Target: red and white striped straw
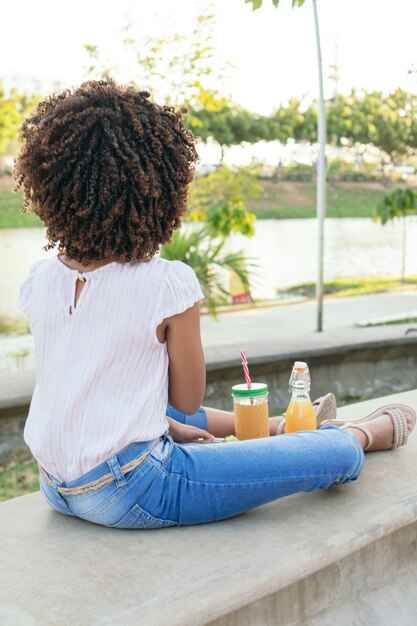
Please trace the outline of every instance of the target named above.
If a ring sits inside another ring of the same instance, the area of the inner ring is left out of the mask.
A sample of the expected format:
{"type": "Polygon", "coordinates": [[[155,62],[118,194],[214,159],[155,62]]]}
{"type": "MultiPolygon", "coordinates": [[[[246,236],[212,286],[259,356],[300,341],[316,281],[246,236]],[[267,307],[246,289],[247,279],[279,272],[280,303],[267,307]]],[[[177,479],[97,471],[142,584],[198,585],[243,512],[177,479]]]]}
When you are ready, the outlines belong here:
{"type": "Polygon", "coordinates": [[[246,351],[242,350],[240,352],[242,360],[242,364],[245,378],[248,389],[251,389],[252,386],[250,377],[248,365],[246,357],[245,352],[246,351]]]}

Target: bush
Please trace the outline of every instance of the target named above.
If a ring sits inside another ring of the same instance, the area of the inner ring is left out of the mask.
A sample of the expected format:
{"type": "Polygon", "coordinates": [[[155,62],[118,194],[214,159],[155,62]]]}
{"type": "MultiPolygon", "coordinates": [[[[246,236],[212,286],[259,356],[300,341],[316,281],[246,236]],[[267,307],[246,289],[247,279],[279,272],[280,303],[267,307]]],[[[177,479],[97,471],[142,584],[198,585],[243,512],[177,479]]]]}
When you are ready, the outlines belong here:
{"type": "Polygon", "coordinates": [[[336,159],[329,163],[327,171],[327,180],[331,182],[369,182],[379,180],[380,176],[376,173],[375,166],[371,164],[362,163],[360,167],[356,167],[350,163],[347,162],[340,159],[336,159]]]}
{"type": "Polygon", "coordinates": [[[310,165],[298,163],[292,163],[287,166],[283,168],[281,176],[283,180],[295,181],[300,182],[309,182],[313,180],[313,167],[310,165]]]}

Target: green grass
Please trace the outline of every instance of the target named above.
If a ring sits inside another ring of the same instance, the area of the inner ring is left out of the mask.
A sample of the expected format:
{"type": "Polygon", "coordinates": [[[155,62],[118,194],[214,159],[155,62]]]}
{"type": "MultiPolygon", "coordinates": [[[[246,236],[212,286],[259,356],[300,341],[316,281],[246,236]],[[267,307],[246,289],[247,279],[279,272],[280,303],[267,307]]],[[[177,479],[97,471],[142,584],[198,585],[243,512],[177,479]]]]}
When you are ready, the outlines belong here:
{"type": "Polygon", "coordinates": [[[28,213],[24,214],[19,211],[22,204],[22,195],[20,192],[14,193],[8,190],[0,189],[0,228],[15,228],[38,227],[42,227],[42,223],[38,216],[32,213],[28,213]]]}
{"type": "Polygon", "coordinates": [[[404,318],[386,321],[384,322],[371,322],[363,326],[365,327],[386,326],[402,324],[413,324],[417,323],[417,317],[404,317],[404,318]]]}
{"type": "MultiPolygon", "coordinates": [[[[263,190],[259,198],[248,202],[248,209],[254,212],[259,219],[311,218],[316,216],[316,188],[313,182],[301,182],[260,180],[263,190]]],[[[370,217],[375,207],[389,190],[380,183],[351,183],[327,184],[327,209],[326,213],[328,217],[370,217]]],[[[22,203],[22,193],[12,193],[12,180],[3,176],[0,180],[0,228],[42,227],[42,221],[33,213],[20,213],[20,207],[22,203]]]]}
{"type": "Polygon", "coordinates": [[[33,460],[22,461],[0,469],[0,502],[16,497],[37,491],[39,490],[38,473],[37,463],[33,460]]]}
{"type": "Polygon", "coordinates": [[[29,321],[25,318],[21,317],[15,318],[8,316],[0,316],[0,334],[9,334],[13,333],[20,334],[25,334],[30,332],[29,321]]]}
{"type": "MultiPolygon", "coordinates": [[[[273,218],[277,219],[292,218],[312,218],[316,216],[316,188],[314,183],[281,181],[274,183],[270,181],[263,181],[263,191],[259,198],[248,203],[248,208],[260,219],[273,218]]],[[[326,216],[331,217],[371,217],[376,206],[388,191],[381,183],[339,183],[333,185],[327,184],[327,203],[326,216]]]]}
{"type": "MultiPolygon", "coordinates": [[[[383,292],[406,286],[411,287],[417,287],[417,275],[407,276],[403,284],[399,278],[391,277],[377,277],[339,278],[324,283],[324,295],[329,295],[339,297],[346,297],[356,295],[362,295],[383,292]]],[[[292,287],[285,290],[279,290],[280,294],[296,295],[313,298],[315,295],[315,282],[306,282],[292,287]]]]}

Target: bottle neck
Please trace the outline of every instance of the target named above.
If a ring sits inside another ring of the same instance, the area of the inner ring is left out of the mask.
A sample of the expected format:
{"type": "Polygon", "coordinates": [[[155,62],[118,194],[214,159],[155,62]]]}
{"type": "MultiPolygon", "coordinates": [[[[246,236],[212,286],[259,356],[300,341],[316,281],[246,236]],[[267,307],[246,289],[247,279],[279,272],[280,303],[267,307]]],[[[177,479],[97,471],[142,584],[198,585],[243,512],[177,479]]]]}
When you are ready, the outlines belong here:
{"type": "Polygon", "coordinates": [[[290,388],[291,395],[291,399],[303,399],[310,400],[310,393],[309,395],[310,388],[308,387],[294,387],[290,388]]]}

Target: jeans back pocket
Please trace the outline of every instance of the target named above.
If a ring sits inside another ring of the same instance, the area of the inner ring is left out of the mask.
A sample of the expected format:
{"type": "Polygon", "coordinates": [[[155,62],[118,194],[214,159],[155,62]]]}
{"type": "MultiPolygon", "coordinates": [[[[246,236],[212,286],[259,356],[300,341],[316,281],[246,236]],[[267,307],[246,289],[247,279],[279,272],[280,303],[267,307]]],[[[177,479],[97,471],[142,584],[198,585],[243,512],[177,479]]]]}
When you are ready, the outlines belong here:
{"type": "Polygon", "coordinates": [[[177,522],[170,520],[163,520],[154,517],[144,510],[136,503],[119,522],[109,525],[113,528],[136,529],[151,529],[162,528],[177,525],[177,522]]]}

